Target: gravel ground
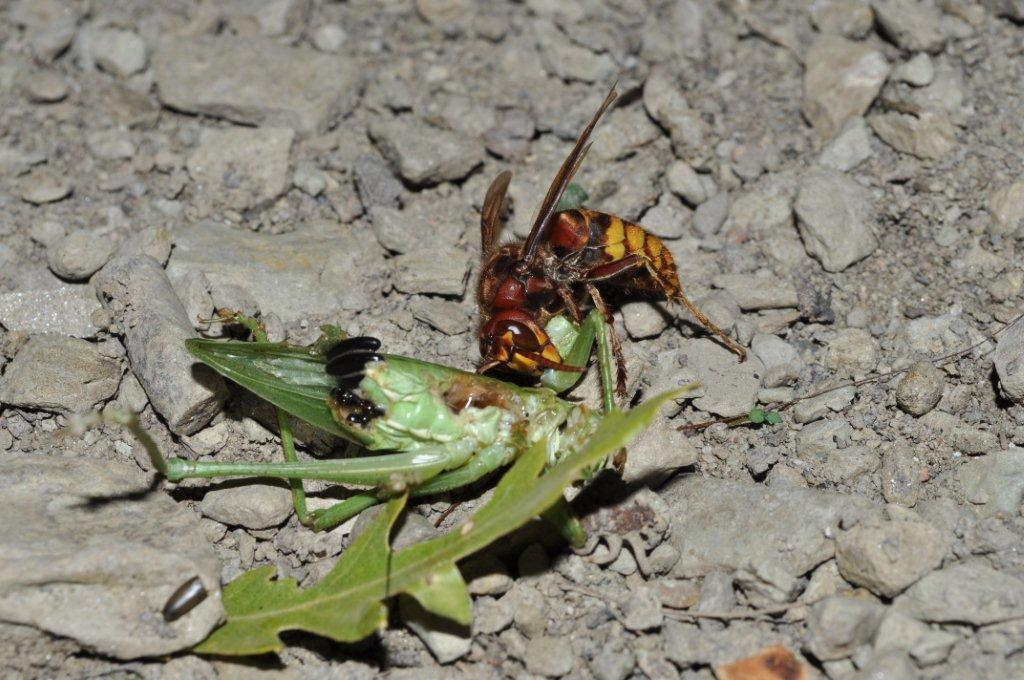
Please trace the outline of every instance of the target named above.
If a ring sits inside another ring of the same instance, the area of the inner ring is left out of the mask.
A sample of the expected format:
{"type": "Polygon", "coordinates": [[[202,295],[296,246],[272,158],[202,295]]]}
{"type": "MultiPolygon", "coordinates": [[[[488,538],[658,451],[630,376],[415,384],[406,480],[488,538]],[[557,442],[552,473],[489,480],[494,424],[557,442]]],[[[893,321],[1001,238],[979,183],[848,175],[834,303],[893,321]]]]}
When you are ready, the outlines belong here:
{"type": "MultiPolygon", "coordinates": [[[[473,284],[479,254],[478,211],[487,184],[502,169],[514,170],[508,228],[520,236],[573,139],[617,77],[622,98],[599,130],[577,181],[590,192],[589,206],[641,222],[664,240],[679,265],[683,285],[715,321],[752,350],[744,365],[673,307],[632,297],[615,301],[633,393],[653,394],[697,378],[703,391],[668,410],[631,450],[626,484],[608,475],[582,494],[592,544],[575,554],[534,526],[464,565],[474,597],[473,631],[398,624],[364,643],[347,647],[299,634],[261,669],[295,677],[413,677],[737,678],[735,662],[772,646],[806,678],[1008,678],[1024,674],[1024,381],[1024,323],[985,339],[1020,313],[1024,278],[1018,244],[1024,233],[1024,4],[1016,0],[669,1],[665,0],[374,0],[142,1],[11,0],[0,4],[0,451],[0,667],[6,677],[252,677],[257,668],[186,653],[222,616],[216,587],[254,566],[270,565],[308,585],[327,571],[349,541],[349,525],[319,536],[297,525],[284,487],[196,480],[173,487],[152,479],[131,436],[113,426],[74,437],[66,428],[73,414],[115,406],[137,410],[167,454],[224,460],[271,460],[280,455],[270,413],[249,395],[191,367],[182,340],[221,329],[196,322],[219,305],[261,314],[273,338],[308,343],[324,321],[384,339],[387,350],[470,369],[476,359],[473,284]],[[675,429],[891,370],[902,373],[801,401],[775,427],[675,429]],[[158,609],[185,576],[196,573],[215,594],[177,623],[164,623],[158,609]],[[976,344],[976,348],[937,367],[934,359],[976,344]]],[[[409,538],[428,535],[450,499],[439,499],[409,516],[409,538]]],[[[441,525],[450,527],[488,495],[483,486],[441,525]]],[[[596,399],[593,374],[575,395],[596,399]]],[[[332,444],[307,431],[307,451],[332,444]]]]}

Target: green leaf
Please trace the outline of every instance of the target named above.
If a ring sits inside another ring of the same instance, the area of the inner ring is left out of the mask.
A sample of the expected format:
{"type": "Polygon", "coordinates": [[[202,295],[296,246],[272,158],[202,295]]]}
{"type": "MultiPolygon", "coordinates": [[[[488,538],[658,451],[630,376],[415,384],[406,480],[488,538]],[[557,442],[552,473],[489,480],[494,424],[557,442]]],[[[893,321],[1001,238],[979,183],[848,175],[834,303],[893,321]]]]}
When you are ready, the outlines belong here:
{"type": "Polygon", "coordinates": [[[629,412],[612,412],[604,417],[587,444],[544,472],[547,442],[541,441],[522,454],[497,485],[490,502],[448,534],[389,554],[387,537],[405,499],[390,500],[384,513],[348,548],[333,570],[318,585],[299,591],[293,579],[271,581],[272,568],[256,569],[226,586],[223,597],[228,621],[196,649],[202,653],[223,655],[244,655],[276,651],[284,647],[278,633],[287,630],[304,630],[340,641],[353,641],[367,636],[385,623],[384,599],[403,593],[413,596],[425,610],[468,626],[471,620],[471,605],[467,588],[455,565],[460,560],[522,526],[562,499],[565,487],[582,477],[583,471],[599,463],[631,441],[657,414],[660,406],[680,393],[668,393],[650,400],[629,412]]]}
{"type": "Polygon", "coordinates": [[[355,539],[329,574],[317,586],[301,591],[294,579],[273,580],[275,567],[263,567],[242,575],[223,589],[223,603],[228,615],[228,622],[214,632],[194,650],[210,654],[253,655],[280,650],[283,646],[278,634],[285,630],[303,630],[343,641],[357,641],[386,626],[387,616],[384,600],[389,592],[386,578],[365,578],[366,574],[387,574],[391,554],[388,545],[388,533],[405,504],[406,494],[392,499],[364,533],[355,539]]]}
{"type": "Polygon", "coordinates": [[[781,423],[781,418],[780,414],[776,411],[770,411],[765,414],[765,422],[771,425],[776,425],[781,423]]]}
{"type": "Polygon", "coordinates": [[[750,423],[757,424],[761,424],[765,422],[765,413],[762,409],[758,409],[754,408],[748,412],[747,418],[750,423]]]}
{"type": "Polygon", "coordinates": [[[327,404],[327,397],[336,384],[334,379],[325,373],[325,361],[320,346],[316,345],[312,348],[294,347],[279,343],[244,342],[236,341],[228,342],[200,339],[186,340],[186,347],[190,354],[222,375],[292,415],[328,432],[365,445],[370,444],[370,438],[362,428],[344,426],[335,420],[327,404]]]}
{"type": "Polygon", "coordinates": [[[589,197],[586,191],[579,185],[574,182],[570,182],[557,206],[556,211],[563,211],[581,207],[587,201],[589,197]]]}

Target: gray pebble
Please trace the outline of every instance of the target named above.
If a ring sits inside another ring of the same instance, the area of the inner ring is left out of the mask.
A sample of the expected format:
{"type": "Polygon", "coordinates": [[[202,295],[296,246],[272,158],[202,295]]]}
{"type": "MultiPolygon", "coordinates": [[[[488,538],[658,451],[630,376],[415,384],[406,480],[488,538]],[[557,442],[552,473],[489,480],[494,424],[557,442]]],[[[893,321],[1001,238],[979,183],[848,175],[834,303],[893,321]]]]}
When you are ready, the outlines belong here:
{"type": "Polygon", "coordinates": [[[73,187],[69,182],[45,172],[35,172],[24,179],[21,184],[21,191],[20,195],[23,200],[34,205],[40,205],[62,200],[72,193],[73,187]]]}
{"type": "Polygon", "coordinates": [[[990,193],[987,206],[989,212],[992,218],[989,229],[991,233],[1003,235],[1016,234],[1024,225],[1024,179],[1020,179],[1010,184],[999,187],[990,193]]]}
{"type": "Polygon", "coordinates": [[[202,131],[199,146],[186,162],[189,175],[197,184],[197,192],[216,205],[237,210],[245,210],[269,205],[288,189],[291,177],[289,173],[290,153],[295,134],[291,129],[283,127],[237,128],[219,129],[207,128],[202,131]]]}
{"type": "Polygon", "coordinates": [[[484,554],[467,560],[461,564],[460,570],[467,581],[468,589],[471,595],[500,595],[506,593],[511,588],[513,580],[502,561],[491,555],[484,554]]]}
{"type": "Polygon", "coordinates": [[[849,120],[843,127],[841,132],[824,146],[818,161],[820,165],[837,170],[841,172],[846,172],[853,169],[872,156],[871,141],[872,134],[864,118],[859,116],[849,120]]]}
{"type": "Polygon", "coordinates": [[[799,354],[795,348],[784,340],[773,334],[759,333],[754,335],[751,342],[751,350],[762,362],[768,369],[782,365],[796,366],[797,373],[802,366],[799,354]]]}
{"type": "MultiPolygon", "coordinates": [[[[710,195],[708,182],[689,165],[683,161],[677,160],[669,168],[666,174],[667,183],[670,190],[681,197],[686,203],[692,207],[698,206],[706,201],[710,195]]],[[[712,185],[714,180],[709,180],[712,185]]]]}
{"type": "Polygon", "coordinates": [[[634,589],[630,596],[622,606],[622,624],[627,630],[638,632],[660,627],[664,619],[661,602],[655,590],[651,587],[641,586],[634,589]]]}
{"type": "Polygon", "coordinates": [[[924,159],[938,160],[952,154],[957,146],[956,129],[948,117],[943,112],[925,111],[914,115],[891,111],[869,117],[869,123],[875,134],[887,144],[898,151],[924,159]]]}
{"type": "Polygon", "coordinates": [[[830,2],[813,3],[810,8],[810,19],[822,34],[837,34],[854,39],[863,39],[873,27],[874,15],[869,3],[865,0],[837,0],[830,2]]]}
{"type": "Polygon", "coordinates": [[[472,634],[468,627],[460,625],[446,618],[428,611],[416,600],[410,596],[400,596],[399,601],[399,613],[403,622],[420,638],[438,661],[443,664],[450,663],[469,653],[472,642],[472,634]]]}
{"type": "Polygon", "coordinates": [[[921,416],[933,409],[938,403],[942,396],[944,388],[944,377],[941,371],[931,362],[922,361],[914,363],[900,379],[896,389],[896,400],[899,407],[906,412],[914,416],[921,416]]]}
{"type": "Polygon", "coordinates": [[[880,596],[891,598],[898,594],[940,565],[948,549],[948,541],[937,528],[925,522],[896,520],[866,524],[862,523],[836,536],[836,561],[843,578],[852,584],[862,586],[880,596]]]}
{"type": "Polygon", "coordinates": [[[667,328],[668,320],[662,308],[650,302],[642,301],[630,301],[621,305],[620,311],[625,329],[632,339],[644,339],[658,336],[667,328]]]}
{"type": "Polygon", "coordinates": [[[135,154],[135,145],[127,131],[115,128],[91,131],[87,133],[85,139],[87,148],[92,156],[100,160],[122,160],[131,159],[135,154]]]}
{"type": "Polygon", "coordinates": [[[31,338],[18,352],[0,380],[0,401],[7,405],[67,413],[84,412],[113,396],[117,390],[122,371],[119,362],[103,356],[94,344],[75,338],[42,335],[31,338]]]}
{"type": "Polygon", "coordinates": [[[643,215],[643,226],[651,233],[665,239],[677,239],[686,234],[690,219],[689,210],[671,192],[665,192],[660,197],[658,203],[643,215]]]}
{"type": "Polygon", "coordinates": [[[153,70],[160,102],[178,110],[213,116],[251,125],[269,126],[288,126],[301,135],[324,130],[329,123],[345,116],[355,104],[361,88],[356,85],[361,76],[358,60],[346,59],[305,48],[286,46],[272,39],[243,36],[210,35],[192,39],[168,37],[158,43],[153,58],[153,70]],[[208,76],[212,73],[218,74],[214,80],[208,76]]]}
{"type": "Polygon", "coordinates": [[[952,564],[925,576],[896,600],[894,605],[911,615],[926,621],[939,622],[964,622],[976,625],[985,625],[1019,617],[1024,608],[1024,581],[1010,574],[997,571],[982,560],[952,564]]]}
{"type": "Polygon", "coordinates": [[[794,205],[801,237],[808,254],[819,260],[827,271],[834,272],[841,271],[870,255],[879,244],[872,230],[873,214],[873,200],[869,191],[853,180],[833,169],[811,169],[802,179],[794,205]]]}
{"type": "Polygon", "coordinates": [[[567,674],[572,670],[575,660],[571,645],[564,639],[544,636],[532,639],[527,643],[523,660],[529,672],[545,677],[560,677],[567,674]]]}
{"type": "Polygon", "coordinates": [[[395,288],[401,292],[459,297],[465,292],[467,275],[470,267],[470,260],[468,254],[461,252],[453,252],[444,257],[438,257],[436,253],[424,250],[419,250],[400,255],[392,259],[394,275],[393,280],[395,288]]]}
{"type": "Polygon", "coordinates": [[[1018,403],[1024,403],[1024,321],[1018,321],[1005,330],[998,340],[993,356],[993,360],[998,377],[1001,391],[1008,397],[1018,403]]]}
{"type": "Polygon", "coordinates": [[[342,26],[334,24],[326,24],[317,29],[313,37],[313,43],[316,48],[322,52],[333,53],[338,52],[347,40],[347,33],[342,26]]]}
{"type": "Polygon", "coordinates": [[[772,560],[765,560],[756,564],[752,563],[747,567],[736,571],[734,578],[735,586],[742,591],[748,604],[755,607],[766,607],[785,603],[793,601],[799,592],[802,584],[779,563],[772,560]]]}
{"type": "Polygon", "coordinates": [[[935,70],[931,57],[926,53],[921,53],[917,54],[911,59],[897,67],[893,72],[893,77],[898,80],[905,82],[916,87],[922,87],[931,83],[935,75],[935,70]]]}
{"type": "Polygon", "coordinates": [[[355,159],[353,167],[356,186],[361,201],[366,211],[371,211],[378,206],[390,208],[395,208],[399,205],[404,189],[400,181],[390,172],[385,164],[378,156],[369,154],[362,154],[355,159]]]}
{"type": "Polygon", "coordinates": [[[917,680],[920,676],[919,672],[905,651],[899,650],[890,650],[874,654],[868,661],[859,668],[858,672],[851,676],[851,680],[917,680]]]}
{"type": "Polygon", "coordinates": [[[727,417],[745,414],[755,406],[757,391],[760,385],[760,374],[763,369],[761,362],[754,356],[749,356],[746,362],[740,364],[734,354],[711,339],[699,338],[686,341],[684,347],[686,366],[692,368],[704,388],[704,394],[694,400],[694,405],[701,410],[727,417]]]}
{"type": "Polygon", "coordinates": [[[464,178],[482,161],[484,149],[481,144],[451,131],[401,119],[387,121],[377,120],[370,126],[370,136],[398,175],[411,184],[418,186],[426,186],[464,178]]]}
{"type": "Polygon", "coordinates": [[[912,658],[920,665],[925,667],[935,665],[946,660],[955,644],[961,640],[960,636],[954,633],[942,630],[927,630],[917,641],[909,651],[912,658]]]}
{"type": "Polygon", "coordinates": [[[453,301],[430,297],[415,297],[410,305],[410,311],[415,318],[448,335],[454,336],[462,334],[470,329],[470,319],[459,303],[453,301]]]}
{"type": "Polygon", "coordinates": [[[867,330],[856,328],[839,330],[834,339],[828,343],[825,359],[826,368],[838,375],[852,377],[856,379],[863,378],[874,370],[878,361],[878,344],[867,330]]]}
{"type": "Polygon", "coordinates": [[[1000,514],[1015,516],[1019,513],[1024,496],[1024,449],[1014,447],[1003,451],[992,451],[983,456],[967,461],[960,466],[958,474],[966,499],[973,504],[974,511],[982,516],[990,516],[1000,514]]]}
{"type": "Polygon", "coordinates": [[[945,39],[941,24],[942,13],[934,5],[926,3],[909,3],[896,0],[872,0],[876,21],[883,34],[905,50],[912,52],[937,52],[945,45],[945,39]]]}
{"type": "Polygon", "coordinates": [[[671,70],[667,68],[656,68],[651,71],[644,84],[643,95],[643,104],[649,115],[657,121],[671,136],[674,148],[679,156],[684,157],[696,150],[703,150],[705,139],[709,132],[709,126],[701,117],[699,112],[691,108],[684,93],[678,84],[671,70]]]}
{"type": "Polygon", "coordinates": [[[830,411],[841,412],[848,407],[856,396],[856,387],[848,386],[839,389],[833,390],[814,398],[802,400],[794,406],[794,420],[799,423],[809,423],[822,418],[830,411]]]}
{"type": "Polygon", "coordinates": [[[923,465],[913,450],[903,447],[894,447],[885,449],[882,455],[881,467],[879,472],[883,497],[888,502],[910,507],[914,506],[917,501],[918,492],[920,485],[920,472],[923,465]]]}
{"type": "Polygon", "coordinates": [[[706,612],[720,612],[729,611],[735,608],[737,602],[734,587],[734,579],[731,573],[719,570],[714,570],[706,574],[701,585],[699,600],[696,610],[706,612]]]}
{"type": "Polygon", "coordinates": [[[796,435],[796,449],[797,455],[803,458],[809,458],[816,457],[837,449],[843,449],[849,446],[851,441],[853,430],[849,423],[844,420],[835,419],[815,422],[804,427],[796,435]]]}
{"type": "Polygon", "coordinates": [[[889,73],[889,66],[883,54],[864,43],[850,41],[838,35],[825,34],[817,37],[806,52],[805,61],[803,113],[823,138],[828,139],[834,136],[850,118],[863,115],[877,96],[889,73]]]}
{"type": "Polygon", "coordinates": [[[67,232],[65,225],[61,222],[57,220],[44,218],[33,223],[30,229],[29,234],[30,238],[37,243],[45,247],[49,247],[64,237],[67,232]]]}
{"type": "MultiPolygon", "coordinates": [[[[645,428],[629,447],[622,479],[629,484],[643,484],[651,488],[656,488],[675,471],[693,465],[698,459],[698,451],[686,434],[673,427],[659,428],[645,428]]],[[[677,373],[666,377],[671,381],[679,378],[677,373]]]]}
{"type": "Polygon", "coordinates": [[[589,667],[596,680],[625,680],[629,677],[636,665],[636,657],[629,649],[617,649],[605,647],[589,661],[589,667]]]}
{"type": "Polygon", "coordinates": [[[37,103],[53,103],[61,101],[66,98],[69,92],[68,84],[60,74],[54,71],[46,70],[33,73],[25,84],[25,88],[30,101],[37,103]]]}
{"type": "Polygon", "coordinates": [[[799,302],[796,289],[793,284],[770,275],[721,274],[712,278],[712,285],[730,292],[742,311],[756,311],[764,309],[796,308],[799,302]]]}
{"type": "Polygon", "coordinates": [[[729,198],[727,192],[720,191],[712,197],[698,206],[693,216],[693,226],[698,235],[706,237],[716,233],[726,219],[729,208],[729,198]]]}
{"type": "Polygon", "coordinates": [[[75,230],[47,249],[47,261],[51,270],[60,277],[72,281],[82,281],[87,279],[105,265],[115,253],[118,243],[108,234],[97,234],[82,230],[75,230]]]}
{"type": "Polygon", "coordinates": [[[74,639],[78,644],[108,658],[128,660],[169,655],[194,646],[224,619],[220,594],[219,559],[204,535],[195,511],[152,488],[152,478],[131,464],[75,455],[5,454],[0,461],[0,486],[4,491],[4,503],[0,505],[0,542],[5,550],[4,585],[0,590],[0,602],[7,622],[36,627],[60,637],[74,639]],[[164,621],[160,612],[171,593],[194,577],[199,577],[209,596],[187,615],[172,622],[164,621]]]}
{"type": "Polygon", "coordinates": [[[534,29],[541,60],[544,67],[551,75],[564,80],[577,80],[589,83],[604,82],[613,76],[617,68],[616,64],[608,54],[594,52],[570,40],[549,21],[538,21],[534,29]]]}
{"type": "Polygon", "coordinates": [[[314,165],[310,163],[302,163],[296,169],[293,175],[292,180],[293,185],[308,195],[314,198],[322,194],[327,187],[327,179],[325,174],[314,165]]]}
{"type": "Polygon", "coordinates": [[[203,515],[223,524],[257,530],[279,526],[290,516],[293,509],[291,491],[281,486],[256,483],[249,483],[242,485],[216,489],[207,492],[198,506],[203,515]]]}
{"type": "Polygon", "coordinates": [[[122,78],[126,78],[144,69],[148,61],[148,51],[145,41],[137,34],[131,31],[116,29],[102,29],[89,38],[88,45],[90,56],[100,68],[122,78]]]}
{"type": "Polygon", "coordinates": [[[804,643],[805,648],[818,659],[823,661],[843,659],[851,655],[855,649],[870,642],[873,638],[884,613],[884,607],[871,600],[834,596],[813,605],[807,619],[807,625],[804,643]]]}
{"type": "Polygon", "coordinates": [[[89,286],[62,285],[32,290],[21,290],[0,295],[0,323],[6,329],[26,332],[32,334],[49,333],[84,338],[95,336],[97,327],[93,322],[93,314],[101,310],[89,286]]]}
{"type": "Polygon", "coordinates": [[[478,597],[473,604],[473,632],[479,634],[493,634],[498,633],[512,625],[514,612],[511,606],[502,598],[497,600],[492,597],[478,597]]]}
{"type": "Polygon", "coordinates": [[[133,372],[145,389],[155,410],[167,420],[171,430],[177,434],[191,434],[202,428],[219,410],[227,394],[223,380],[210,369],[197,366],[185,348],[185,340],[195,336],[194,329],[161,266],[147,255],[113,259],[98,275],[95,284],[105,303],[113,312],[125,334],[124,339],[133,372]]]}

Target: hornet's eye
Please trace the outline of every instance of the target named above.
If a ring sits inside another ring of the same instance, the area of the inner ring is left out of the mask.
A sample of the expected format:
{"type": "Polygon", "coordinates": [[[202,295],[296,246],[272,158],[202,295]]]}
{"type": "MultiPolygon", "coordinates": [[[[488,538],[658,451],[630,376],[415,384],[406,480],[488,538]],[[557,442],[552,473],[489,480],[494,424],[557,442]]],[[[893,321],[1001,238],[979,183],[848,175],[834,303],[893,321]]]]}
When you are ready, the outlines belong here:
{"type": "Polygon", "coordinates": [[[517,321],[507,321],[502,324],[501,334],[508,332],[512,333],[514,345],[518,348],[533,351],[537,351],[541,349],[541,344],[536,335],[527,325],[517,321]]]}
{"type": "Polygon", "coordinates": [[[330,375],[338,377],[342,386],[349,388],[355,388],[363,378],[366,364],[383,360],[381,356],[374,351],[380,348],[381,342],[376,338],[365,336],[359,336],[340,341],[328,350],[326,354],[327,363],[326,372],[330,375]]]}

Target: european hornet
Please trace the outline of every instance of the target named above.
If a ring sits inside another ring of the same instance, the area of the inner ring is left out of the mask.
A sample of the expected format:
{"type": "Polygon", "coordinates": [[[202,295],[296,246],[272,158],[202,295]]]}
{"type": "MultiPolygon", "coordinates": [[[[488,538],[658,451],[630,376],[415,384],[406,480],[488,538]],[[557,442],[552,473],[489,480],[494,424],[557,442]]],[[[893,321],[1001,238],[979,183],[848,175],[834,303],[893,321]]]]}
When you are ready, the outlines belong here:
{"type": "Polygon", "coordinates": [[[500,213],[512,174],[508,170],[498,175],[487,190],[481,213],[483,262],[477,293],[481,323],[479,334],[480,349],[483,360],[479,373],[497,369],[538,377],[545,368],[558,371],[583,372],[584,368],[563,363],[563,358],[543,328],[552,317],[566,312],[577,325],[582,320],[581,307],[589,299],[607,323],[617,367],[616,391],[621,395],[625,393],[625,371],[620,342],[615,336],[611,314],[598,288],[609,284],[660,294],[685,306],[698,321],[744,361],[747,353],[683,294],[675,262],[663,241],[636,224],[610,214],[584,208],[559,211],[557,206],[588,151],[590,135],[617,95],[614,86],[581,134],[550,185],[526,239],[499,245],[500,213]]]}

